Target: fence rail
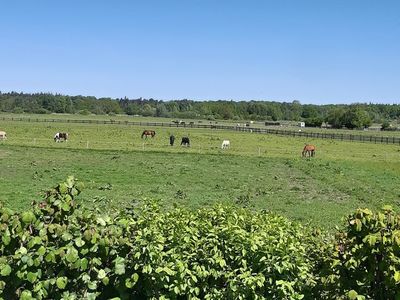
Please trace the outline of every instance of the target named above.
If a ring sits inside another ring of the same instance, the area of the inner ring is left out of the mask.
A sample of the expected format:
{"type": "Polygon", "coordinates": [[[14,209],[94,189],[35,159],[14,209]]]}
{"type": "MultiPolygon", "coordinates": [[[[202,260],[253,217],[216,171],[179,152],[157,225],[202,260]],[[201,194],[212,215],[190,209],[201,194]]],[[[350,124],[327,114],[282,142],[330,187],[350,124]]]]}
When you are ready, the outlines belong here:
{"type": "Polygon", "coordinates": [[[285,136],[301,137],[323,139],[328,139],[346,141],[362,142],[386,144],[400,144],[400,137],[371,136],[367,135],[358,134],[328,133],[311,132],[275,129],[239,126],[211,124],[202,124],[186,123],[182,124],[158,122],[145,122],[123,121],[107,120],[61,119],[47,119],[33,118],[11,117],[0,117],[0,120],[7,121],[39,122],[48,123],[56,123],[101,124],[122,125],[163,127],[186,128],[212,129],[221,130],[226,130],[257,133],[264,134],[272,134],[285,136]]]}

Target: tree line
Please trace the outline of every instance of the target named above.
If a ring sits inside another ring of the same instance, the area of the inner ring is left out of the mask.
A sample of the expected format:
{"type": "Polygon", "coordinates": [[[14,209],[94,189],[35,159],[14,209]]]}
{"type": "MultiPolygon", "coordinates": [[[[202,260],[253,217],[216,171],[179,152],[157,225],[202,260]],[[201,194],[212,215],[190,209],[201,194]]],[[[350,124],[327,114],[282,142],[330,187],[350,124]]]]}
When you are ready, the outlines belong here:
{"type": "Polygon", "coordinates": [[[356,103],[348,105],[340,104],[320,105],[302,104],[297,100],[290,102],[260,101],[229,101],[225,100],[211,101],[197,101],[185,99],[167,101],[152,99],[107,98],[98,98],[91,96],[74,96],[46,93],[22,93],[12,92],[4,93],[0,92],[0,112],[23,113],[37,113],[41,114],[52,113],[107,114],[123,114],[159,117],[201,119],[218,120],[222,119],[237,120],[252,120],[275,121],[281,120],[296,121],[304,121],[307,126],[320,127],[325,121],[335,128],[364,128],[369,126],[373,123],[380,123],[384,129],[388,129],[391,121],[400,121],[400,104],[388,104],[356,103]]]}

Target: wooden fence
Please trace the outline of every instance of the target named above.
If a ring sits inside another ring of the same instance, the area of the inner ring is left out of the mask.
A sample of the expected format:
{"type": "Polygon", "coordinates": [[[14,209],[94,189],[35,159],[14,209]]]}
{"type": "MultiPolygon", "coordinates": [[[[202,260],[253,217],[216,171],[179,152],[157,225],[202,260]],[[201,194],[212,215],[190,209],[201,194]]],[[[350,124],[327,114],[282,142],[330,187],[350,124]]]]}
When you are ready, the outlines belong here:
{"type": "Polygon", "coordinates": [[[137,126],[159,127],[192,128],[226,130],[257,133],[264,134],[272,134],[284,136],[303,137],[307,138],[328,139],[346,141],[362,142],[386,144],[400,144],[400,137],[373,136],[362,134],[323,133],[315,132],[300,131],[276,129],[239,126],[211,124],[203,124],[191,122],[192,123],[183,123],[179,124],[175,123],[153,122],[142,122],[124,121],[106,120],[58,119],[25,118],[20,117],[0,117],[0,120],[9,121],[39,122],[52,123],[63,123],[98,124],[128,125],[137,126]]]}

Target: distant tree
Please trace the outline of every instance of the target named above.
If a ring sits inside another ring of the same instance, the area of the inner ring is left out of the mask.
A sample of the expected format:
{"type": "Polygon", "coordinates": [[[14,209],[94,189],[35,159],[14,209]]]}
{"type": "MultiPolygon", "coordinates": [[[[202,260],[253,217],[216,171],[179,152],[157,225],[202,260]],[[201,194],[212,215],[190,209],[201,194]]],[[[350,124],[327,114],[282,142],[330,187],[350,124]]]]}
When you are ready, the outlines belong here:
{"type": "Polygon", "coordinates": [[[141,113],[143,116],[154,116],[156,111],[156,109],[151,106],[152,105],[146,103],[145,105],[144,103],[141,113]]]}
{"type": "Polygon", "coordinates": [[[301,101],[295,100],[291,103],[291,112],[292,114],[291,119],[295,121],[299,121],[301,119],[302,111],[302,106],[300,102],[301,101]]]}
{"type": "Polygon", "coordinates": [[[165,117],[169,116],[168,112],[164,103],[158,103],[156,107],[156,111],[155,115],[158,117],[165,117]]]}
{"type": "Polygon", "coordinates": [[[342,127],[344,124],[344,118],[345,110],[342,108],[334,108],[329,112],[327,117],[326,118],[326,122],[330,124],[333,128],[342,128],[342,127]]]}
{"type": "Polygon", "coordinates": [[[317,107],[314,105],[304,105],[302,108],[302,112],[301,117],[304,118],[313,118],[317,117],[319,113],[318,112],[317,107]]]}
{"type": "Polygon", "coordinates": [[[381,130],[386,130],[390,128],[391,126],[390,122],[388,120],[384,120],[381,126],[381,130]]]}
{"type": "Polygon", "coordinates": [[[345,113],[343,117],[343,122],[346,127],[350,129],[359,128],[365,128],[370,126],[372,122],[371,118],[367,112],[360,107],[356,105],[354,106],[350,106],[345,113]]]}
{"type": "Polygon", "coordinates": [[[283,114],[279,105],[275,104],[272,104],[268,106],[267,111],[267,115],[270,116],[273,121],[277,121],[282,119],[283,118],[283,114]]]}
{"type": "Polygon", "coordinates": [[[350,105],[302,105],[297,99],[292,102],[250,101],[241,101],[237,102],[224,100],[212,101],[195,101],[186,99],[180,100],[162,101],[154,99],[130,99],[126,97],[118,99],[106,98],[98,98],[91,96],[70,96],[46,93],[37,93],[33,94],[14,92],[4,93],[4,90],[0,95],[0,111],[7,112],[45,113],[49,112],[62,113],[72,113],[84,111],[99,114],[112,114],[125,113],[131,115],[139,115],[182,118],[207,118],[245,120],[289,120],[296,121],[303,120],[309,124],[317,126],[321,118],[326,121],[334,127],[340,128],[345,125],[351,128],[361,128],[369,125],[372,121],[380,123],[384,121],[400,120],[400,104],[365,104],[361,103],[350,105]]]}
{"type": "Polygon", "coordinates": [[[321,117],[312,117],[304,119],[305,125],[308,127],[321,127],[321,126],[323,122],[323,118],[321,117]]]}

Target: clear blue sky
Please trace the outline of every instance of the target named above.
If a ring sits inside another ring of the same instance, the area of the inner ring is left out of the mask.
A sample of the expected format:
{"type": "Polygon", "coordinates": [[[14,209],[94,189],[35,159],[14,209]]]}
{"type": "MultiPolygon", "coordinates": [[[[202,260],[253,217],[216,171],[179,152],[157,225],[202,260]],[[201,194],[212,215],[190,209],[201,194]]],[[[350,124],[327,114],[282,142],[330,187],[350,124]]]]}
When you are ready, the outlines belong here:
{"type": "Polygon", "coordinates": [[[240,0],[143,0],[139,1],[61,0],[0,1],[0,91],[46,92],[104,97],[152,98],[166,100],[187,98],[197,100],[236,100],[299,101],[303,104],[351,103],[355,102],[400,103],[400,1],[356,0],[317,0],[313,1],[291,0],[240,0]]]}

